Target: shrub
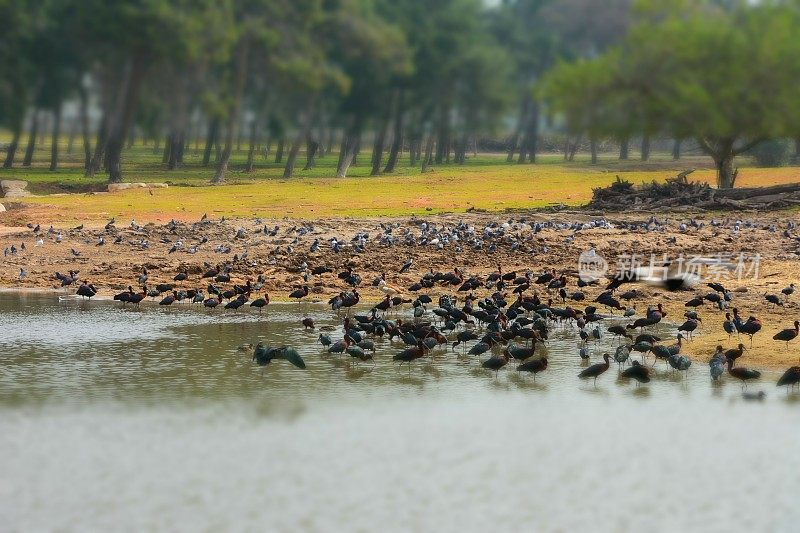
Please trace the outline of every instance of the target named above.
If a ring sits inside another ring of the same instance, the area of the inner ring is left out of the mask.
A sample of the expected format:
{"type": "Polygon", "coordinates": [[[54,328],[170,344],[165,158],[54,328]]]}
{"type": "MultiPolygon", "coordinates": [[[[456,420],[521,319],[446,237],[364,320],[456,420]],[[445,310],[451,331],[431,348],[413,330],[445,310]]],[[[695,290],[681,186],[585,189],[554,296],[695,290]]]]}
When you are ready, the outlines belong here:
{"type": "Polygon", "coordinates": [[[772,139],[760,143],[753,148],[751,152],[758,165],[762,167],[780,167],[789,165],[791,154],[790,142],[786,139],[772,139]]]}

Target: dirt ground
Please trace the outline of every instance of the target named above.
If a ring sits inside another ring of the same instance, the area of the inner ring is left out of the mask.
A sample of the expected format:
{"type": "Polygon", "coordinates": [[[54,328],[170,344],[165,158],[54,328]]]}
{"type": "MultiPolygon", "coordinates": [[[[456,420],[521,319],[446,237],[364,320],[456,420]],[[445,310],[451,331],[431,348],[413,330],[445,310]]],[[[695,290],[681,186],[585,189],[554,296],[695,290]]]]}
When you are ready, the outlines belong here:
{"type": "MultiPolygon", "coordinates": [[[[187,270],[190,277],[183,287],[205,289],[208,281],[199,277],[210,265],[230,263],[234,284],[265,275],[265,290],[273,300],[287,300],[289,292],[302,283],[303,263],[309,268],[327,266],[334,272],[311,277],[309,301],[325,301],[332,295],[349,288],[335,275],[349,266],[362,276],[361,301],[378,301],[383,295],[371,282],[384,271],[387,283],[405,289],[430,270],[447,272],[458,266],[468,276],[484,278],[502,264],[503,271],[538,272],[553,268],[569,277],[567,291],[575,292],[579,254],[593,247],[613,268],[633,253],[648,265],[651,255],[669,258],[730,254],[735,263],[740,253],[746,254],[747,276],[739,281],[732,272],[719,280],[734,294],[730,307],[738,307],[744,318],[755,314],[765,325],[741,361],[743,366],[759,368],[784,368],[800,361],[800,340],[787,344],[772,340],[774,334],[799,319],[800,289],[779,307],[766,302],[764,293],[779,294],[782,288],[800,280],[800,232],[794,229],[795,220],[782,213],[742,216],[738,226],[733,216],[700,214],[693,218],[684,213],[658,214],[654,221],[647,215],[608,215],[610,226],[592,223],[602,218],[582,212],[537,213],[518,212],[501,214],[469,213],[414,218],[290,220],[245,219],[197,221],[163,225],[134,226],[122,219],[110,226],[74,228],[41,225],[37,234],[29,227],[0,227],[0,249],[5,250],[0,267],[0,287],[62,290],[53,272],[79,271],[80,280],[89,280],[106,297],[132,286],[144,267],[149,270],[148,286],[171,281],[177,272],[187,270]],[[441,246],[419,243],[423,224],[436,229],[473,228],[484,244],[479,250],[466,240],[441,246]],[[354,252],[350,240],[360,234],[369,236],[362,253],[354,252]],[[399,243],[389,247],[378,240],[388,226],[399,243]],[[484,227],[496,232],[507,222],[503,237],[484,238],[484,227]],[[757,278],[751,279],[754,253],[761,254],[757,278]],[[409,271],[400,275],[400,266],[410,257],[415,261],[409,271]],[[335,238],[344,246],[340,252],[334,251],[328,239],[335,238]],[[415,236],[415,245],[405,244],[405,231],[415,236]],[[266,235],[262,229],[277,227],[276,236],[266,235]],[[320,251],[312,252],[309,247],[318,238],[320,251]],[[536,222],[546,226],[534,232],[536,222]],[[20,268],[27,274],[20,279],[20,268]]],[[[723,332],[724,313],[709,301],[698,309],[703,324],[683,349],[700,365],[709,360],[717,344],[733,348],[739,341],[723,332]]],[[[671,322],[683,323],[688,299],[712,292],[703,282],[693,291],[669,292],[657,286],[638,283],[624,286],[618,293],[635,287],[643,294],[630,302],[640,317],[648,306],[663,303],[671,322]]],[[[599,285],[583,288],[585,302],[566,301],[568,305],[581,310],[603,290],[599,285]]],[[[535,284],[526,294],[537,292],[543,300],[554,296],[556,306],[563,306],[555,293],[535,284]]],[[[434,296],[454,289],[437,287],[424,292],[434,296]]],[[[480,288],[474,294],[486,296],[490,292],[480,288]]],[[[749,346],[746,336],[740,340],[749,346]]]]}

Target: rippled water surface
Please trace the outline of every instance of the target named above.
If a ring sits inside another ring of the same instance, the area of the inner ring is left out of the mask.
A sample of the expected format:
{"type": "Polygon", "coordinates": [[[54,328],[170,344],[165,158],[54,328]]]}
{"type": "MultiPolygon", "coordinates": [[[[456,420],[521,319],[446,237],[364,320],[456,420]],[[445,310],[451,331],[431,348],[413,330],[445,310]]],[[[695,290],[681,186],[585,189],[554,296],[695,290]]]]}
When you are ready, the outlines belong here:
{"type": "MultiPolygon", "coordinates": [[[[513,372],[513,363],[498,376],[480,369],[477,361],[440,348],[433,359],[400,369],[390,359],[402,346],[379,340],[375,365],[351,366],[341,358],[323,355],[313,332],[304,333],[298,321],[308,314],[320,325],[338,324],[336,317],[321,305],[272,305],[264,314],[146,306],[124,309],[111,302],[59,301],[56,296],[0,293],[0,530],[52,530],[455,531],[518,530],[561,531],[796,531],[800,525],[800,453],[800,400],[775,387],[772,372],[749,390],[768,392],[764,402],[745,401],[739,383],[710,384],[706,365],[696,362],[685,377],[658,365],[652,383],[639,387],[619,379],[614,366],[594,384],[577,379],[580,368],[575,330],[554,330],[547,347],[551,367],[534,381],[513,372]],[[309,367],[302,372],[281,361],[261,370],[237,346],[258,341],[296,346],[309,367]]],[[[592,347],[593,360],[614,347],[609,337],[592,347]]],[[[674,332],[665,324],[659,332],[668,337],[674,332]]]]}

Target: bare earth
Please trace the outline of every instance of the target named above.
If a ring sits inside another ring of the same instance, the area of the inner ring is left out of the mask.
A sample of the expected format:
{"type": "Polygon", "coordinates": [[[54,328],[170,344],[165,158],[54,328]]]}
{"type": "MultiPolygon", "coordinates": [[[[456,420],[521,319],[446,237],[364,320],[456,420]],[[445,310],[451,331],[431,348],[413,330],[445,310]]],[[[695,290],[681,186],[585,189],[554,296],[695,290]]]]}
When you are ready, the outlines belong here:
{"type": "MultiPolygon", "coordinates": [[[[76,229],[41,226],[39,237],[29,228],[0,228],[0,249],[18,248],[17,255],[4,255],[0,270],[0,287],[62,290],[53,273],[80,270],[80,279],[89,281],[106,297],[132,286],[144,266],[149,270],[148,286],[172,281],[174,274],[185,269],[190,273],[185,287],[205,290],[208,281],[199,278],[209,265],[231,263],[234,284],[265,275],[265,289],[273,300],[285,300],[292,288],[303,284],[301,272],[304,261],[309,267],[327,266],[335,272],[311,277],[309,301],[323,301],[348,288],[335,274],[350,266],[363,277],[362,301],[378,301],[383,295],[371,282],[384,271],[389,284],[405,289],[430,270],[447,272],[458,266],[468,276],[484,277],[502,264],[503,272],[532,270],[535,274],[552,267],[569,276],[567,291],[577,291],[577,257],[592,246],[615,267],[618,257],[637,253],[649,264],[650,253],[669,258],[723,254],[761,254],[758,279],[723,278],[721,282],[734,293],[732,307],[737,306],[744,318],[755,314],[765,325],[742,360],[742,366],[782,368],[797,364],[800,357],[800,339],[788,346],[771,338],[799,318],[800,289],[781,306],[775,307],[764,300],[764,293],[777,294],[791,282],[800,281],[800,231],[796,232],[785,214],[743,216],[739,231],[734,228],[735,218],[725,215],[716,216],[719,225],[711,226],[712,215],[698,215],[696,221],[705,223],[701,229],[690,226],[683,232],[679,224],[690,221],[688,214],[659,214],[655,228],[631,227],[632,223],[646,223],[650,217],[639,215],[608,215],[612,228],[546,228],[537,233],[530,229],[534,222],[587,223],[602,218],[579,212],[546,213],[496,214],[473,213],[397,219],[243,220],[179,222],[175,225],[132,227],[128,221],[119,221],[113,226],[76,229]],[[433,228],[451,228],[460,223],[473,227],[480,238],[487,225],[510,223],[503,238],[485,240],[480,250],[464,242],[450,243],[441,248],[433,244],[419,244],[423,221],[433,228]],[[391,233],[400,243],[390,247],[379,242],[382,226],[397,225],[391,233]],[[349,242],[359,232],[370,236],[363,253],[355,253],[349,242]],[[397,272],[408,257],[414,260],[411,270],[403,275],[397,272]],[[344,245],[342,252],[334,252],[328,239],[335,237],[344,245]],[[276,226],[280,226],[276,237],[265,235],[262,229],[276,226]],[[405,244],[406,229],[416,237],[414,246],[405,244]],[[315,239],[321,241],[318,253],[308,250],[315,239]],[[228,253],[217,251],[219,245],[231,247],[228,253]],[[23,280],[18,279],[21,267],[28,272],[23,280]],[[173,253],[168,253],[178,240],[182,245],[173,253]],[[297,229],[307,227],[309,232],[300,236],[297,229]],[[60,229],[63,242],[55,243],[60,229]],[[247,235],[236,238],[241,227],[247,235]],[[516,251],[511,248],[514,241],[520,244],[516,251]],[[96,245],[102,235],[106,244],[96,245]],[[497,250],[488,251],[493,242],[497,250]],[[121,235],[122,243],[113,243],[121,235]]],[[[718,343],[729,349],[739,342],[735,335],[730,340],[721,326],[725,315],[709,302],[698,309],[703,322],[693,341],[686,343],[683,352],[692,356],[697,364],[708,362],[718,343]]],[[[693,291],[670,292],[640,283],[625,286],[619,292],[636,287],[644,294],[631,302],[640,317],[648,305],[664,304],[668,320],[682,324],[686,300],[712,291],[703,284],[693,291]]],[[[585,287],[586,301],[565,303],[581,310],[603,290],[601,286],[585,287]]],[[[537,291],[541,299],[554,298],[554,305],[563,305],[555,293],[549,294],[543,286],[533,286],[527,294],[537,291]]],[[[433,296],[456,289],[438,287],[425,292],[433,296]]],[[[474,293],[481,297],[490,293],[482,288],[474,293]]],[[[750,346],[745,336],[740,340],[750,346]]]]}

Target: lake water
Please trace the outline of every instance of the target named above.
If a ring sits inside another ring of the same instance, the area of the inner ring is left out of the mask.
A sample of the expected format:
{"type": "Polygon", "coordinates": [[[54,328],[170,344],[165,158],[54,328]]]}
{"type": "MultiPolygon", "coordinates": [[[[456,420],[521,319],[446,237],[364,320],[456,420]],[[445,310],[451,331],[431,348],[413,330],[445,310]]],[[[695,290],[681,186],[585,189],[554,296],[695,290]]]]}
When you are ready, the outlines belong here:
{"type": "MultiPolygon", "coordinates": [[[[298,321],[307,314],[320,325],[339,323],[334,314],[320,305],[272,305],[266,313],[205,311],[187,306],[124,308],[115,302],[59,300],[55,295],[0,293],[0,528],[4,531],[210,530],[283,531],[797,531],[800,523],[800,398],[774,386],[777,375],[769,372],[748,390],[768,392],[763,402],[745,401],[740,384],[728,379],[712,386],[706,365],[696,362],[685,377],[659,363],[652,383],[640,387],[618,379],[616,364],[594,384],[577,379],[580,368],[575,329],[553,330],[547,349],[551,367],[535,380],[517,375],[512,363],[497,376],[479,368],[477,360],[439,349],[433,359],[400,369],[390,359],[402,346],[379,340],[375,365],[354,366],[323,353],[313,332],[304,332],[298,321]],[[296,346],[309,367],[301,371],[282,361],[261,370],[238,345],[259,341],[296,346]]],[[[592,348],[593,363],[614,342],[608,337],[592,348]]],[[[664,324],[661,335],[674,333],[664,324]]]]}

